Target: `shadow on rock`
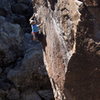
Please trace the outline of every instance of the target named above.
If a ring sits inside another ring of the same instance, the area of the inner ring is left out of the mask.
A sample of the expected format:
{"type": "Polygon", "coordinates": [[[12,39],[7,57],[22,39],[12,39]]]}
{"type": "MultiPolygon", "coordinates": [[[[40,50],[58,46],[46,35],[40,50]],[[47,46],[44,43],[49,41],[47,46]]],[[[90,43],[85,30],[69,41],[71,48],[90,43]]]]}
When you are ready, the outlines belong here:
{"type": "Polygon", "coordinates": [[[65,90],[64,91],[66,95],[69,99],[67,100],[100,100],[100,94],[99,96],[100,90],[100,79],[99,81],[100,77],[100,57],[93,55],[89,55],[85,54],[81,55],[77,54],[74,54],[69,62],[68,66],[68,70],[66,74],[65,86],[65,90]]]}

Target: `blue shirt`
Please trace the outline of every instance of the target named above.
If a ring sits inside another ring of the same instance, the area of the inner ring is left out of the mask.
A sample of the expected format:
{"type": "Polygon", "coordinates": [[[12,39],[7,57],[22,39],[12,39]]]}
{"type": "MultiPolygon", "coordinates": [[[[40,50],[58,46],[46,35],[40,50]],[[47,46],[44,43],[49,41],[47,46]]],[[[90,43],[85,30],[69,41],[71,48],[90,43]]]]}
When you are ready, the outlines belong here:
{"type": "Polygon", "coordinates": [[[37,24],[33,24],[35,25],[31,25],[32,31],[33,32],[39,32],[39,28],[37,24]]]}

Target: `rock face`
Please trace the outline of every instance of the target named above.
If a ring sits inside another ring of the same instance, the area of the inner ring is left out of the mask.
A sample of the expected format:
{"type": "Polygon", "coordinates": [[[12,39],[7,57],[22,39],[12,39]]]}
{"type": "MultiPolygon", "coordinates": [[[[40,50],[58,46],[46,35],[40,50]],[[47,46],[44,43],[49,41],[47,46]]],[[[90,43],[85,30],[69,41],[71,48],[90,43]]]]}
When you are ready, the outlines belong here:
{"type": "Polygon", "coordinates": [[[45,100],[49,100],[53,99],[53,96],[51,85],[49,79],[43,60],[42,46],[41,46],[40,42],[32,40],[32,36],[30,33],[31,31],[30,26],[28,21],[30,17],[33,13],[33,9],[31,0],[0,0],[0,100],[45,100]],[[52,95],[52,96],[48,96],[49,94],[52,95]],[[46,95],[47,97],[44,96],[46,95]]]}
{"type": "Polygon", "coordinates": [[[99,0],[79,0],[81,1],[73,0],[33,0],[35,8],[35,10],[38,15],[38,19],[44,21],[43,30],[42,30],[44,34],[46,37],[46,44],[45,46],[43,41],[42,43],[45,48],[44,49],[44,59],[49,76],[51,81],[54,94],[55,100],[99,100],[100,98],[99,94],[100,92],[100,86],[97,84],[100,84],[100,55],[100,40],[99,35],[100,37],[99,30],[100,30],[99,25],[99,7],[100,5],[99,0]]]}
{"type": "Polygon", "coordinates": [[[100,29],[99,24],[100,24],[99,20],[100,14],[99,10],[100,10],[100,0],[79,0],[81,1],[75,0],[32,0],[33,2],[32,4],[31,0],[0,0],[0,100],[55,100],[71,100],[100,100],[100,59],[100,29]],[[33,11],[38,14],[37,20],[45,22],[42,27],[42,31],[45,36],[43,39],[41,47],[40,42],[32,41],[32,37],[30,33],[31,31],[28,21],[30,17],[33,13],[33,11]],[[52,84],[53,92],[52,94],[51,83],[52,84]],[[44,62],[42,61],[44,57],[44,62]],[[54,98],[52,97],[54,93],[54,98]],[[42,51],[42,47],[44,52],[42,51]],[[46,64],[46,70],[45,68],[46,64]],[[45,61],[45,65],[44,64],[45,61]]]}

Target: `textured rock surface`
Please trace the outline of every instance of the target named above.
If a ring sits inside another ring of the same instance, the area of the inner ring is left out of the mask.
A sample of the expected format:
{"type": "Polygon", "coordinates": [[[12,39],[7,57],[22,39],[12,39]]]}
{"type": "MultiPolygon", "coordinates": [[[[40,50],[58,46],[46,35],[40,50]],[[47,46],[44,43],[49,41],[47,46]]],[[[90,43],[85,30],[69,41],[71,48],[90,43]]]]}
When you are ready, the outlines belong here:
{"type": "Polygon", "coordinates": [[[15,69],[13,69],[8,72],[8,77],[7,75],[8,79],[10,79],[13,83],[14,81],[15,86],[20,88],[20,87],[24,88],[29,86],[32,87],[36,88],[44,86],[43,87],[49,86],[45,84],[49,84],[47,80],[48,80],[47,74],[43,73],[46,71],[44,70],[43,72],[43,66],[44,68],[42,58],[41,52],[42,54],[40,47],[39,49],[37,48],[31,48],[25,52],[27,53],[25,54],[22,63],[21,61],[21,65],[16,66],[15,69]],[[41,80],[41,84],[39,83],[41,80]]]}
{"type": "Polygon", "coordinates": [[[8,99],[13,100],[19,100],[20,99],[20,95],[19,91],[13,88],[9,91],[9,92],[7,96],[8,99]]]}
{"type": "Polygon", "coordinates": [[[23,99],[21,100],[41,100],[41,99],[37,93],[30,91],[28,91],[22,94],[23,99]]]}
{"type": "Polygon", "coordinates": [[[42,28],[43,34],[46,36],[42,42],[44,51],[44,59],[46,66],[47,72],[46,72],[42,57],[43,57],[42,50],[40,43],[35,41],[32,41],[32,37],[30,33],[30,26],[28,22],[30,16],[32,15],[33,11],[31,0],[0,0],[0,100],[54,100],[51,87],[49,80],[50,79],[52,86],[55,100],[100,100],[100,41],[100,37],[99,18],[100,0],[80,0],[81,2],[74,0],[33,0],[34,11],[38,14],[37,19],[45,22],[44,23],[42,28]],[[49,79],[48,77],[49,74],[49,79]]]}
{"type": "Polygon", "coordinates": [[[53,100],[53,95],[51,91],[49,90],[43,90],[45,91],[41,90],[43,91],[38,91],[38,93],[40,96],[41,97],[45,99],[46,100],[53,100]]]}
{"type": "Polygon", "coordinates": [[[82,2],[80,2],[76,0],[33,0],[36,12],[37,13],[39,18],[37,19],[41,19],[44,23],[43,28],[43,32],[46,36],[46,42],[44,54],[44,58],[46,66],[52,85],[55,99],[58,100],[99,100],[100,98],[99,94],[100,92],[100,86],[97,84],[100,84],[100,56],[99,27],[99,0],[79,0],[82,2]]]}
{"type": "Polygon", "coordinates": [[[20,57],[20,52],[21,52],[20,48],[22,39],[21,33],[21,29],[19,25],[17,24],[12,24],[6,21],[4,17],[0,17],[0,25],[1,23],[0,28],[0,66],[6,66],[8,64],[15,62],[15,60],[16,60],[19,55],[20,57]],[[17,52],[16,50],[17,48],[17,52]]]}

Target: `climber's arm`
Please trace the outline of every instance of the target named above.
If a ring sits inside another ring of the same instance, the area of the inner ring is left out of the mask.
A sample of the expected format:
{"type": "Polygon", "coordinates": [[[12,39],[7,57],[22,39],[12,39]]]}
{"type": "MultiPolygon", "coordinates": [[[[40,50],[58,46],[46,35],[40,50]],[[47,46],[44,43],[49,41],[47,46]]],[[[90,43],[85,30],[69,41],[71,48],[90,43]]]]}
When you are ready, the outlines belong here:
{"type": "Polygon", "coordinates": [[[31,21],[34,17],[35,19],[35,17],[34,13],[33,16],[28,20],[31,21]]]}
{"type": "Polygon", "coordinates": [[[39,27],[43,25],[43,22],[42,22],[37,26],[39,27]]]}

